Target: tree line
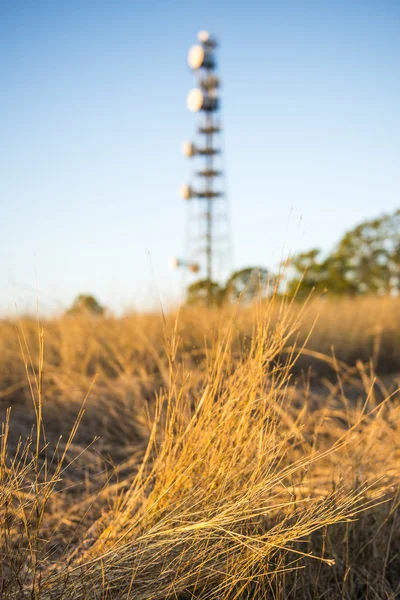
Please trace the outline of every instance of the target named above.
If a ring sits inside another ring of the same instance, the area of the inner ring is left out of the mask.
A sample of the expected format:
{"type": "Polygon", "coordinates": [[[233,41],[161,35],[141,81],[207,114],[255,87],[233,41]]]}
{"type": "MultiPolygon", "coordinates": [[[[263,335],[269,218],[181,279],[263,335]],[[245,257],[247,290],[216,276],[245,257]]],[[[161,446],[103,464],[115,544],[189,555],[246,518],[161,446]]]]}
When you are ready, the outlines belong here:
{"type": "MultiPolygon", "coordinates": [[[[240,298],[244,302],[249,302],[258,297],[264,297],[273,292],[295,294],[298,299],[306,297],[313,291],[318,294],[327,292],[334,296],[344,295],[355,296],[372,294],[391,295],[400,293],[400,209],[392,213],[365,220],[346,232],[330,252],[324,252],[317,248],[295,254],[281,267],[279,276],[260,266],[250,266],[232,273],[225,283],[201,279],[188,286],[186,294],[186,300],[188,304],[206,303],[216,305],[235,302],[240,298]]],[[[82,311],[101,316],[105,310],[92,295],[79,295],[68,312],[74,314],[82,311]]]]}
{"type": "Polygon", "coordinates": [[[247,301],[277,288],[276,283],[279,279],[279,289],[300,298],[306,297],[313,291],[318,294],[328,292],[333,296],[344,295],[354,296],[358,295],[377,294],[383,295],[400,293],[400,209],[395,212],[364,221],[345,233],[332,250],[326,253],[317,248],[295,254],[281,268],[281,276],[275,275],[262,267],[249,267],[233,273],[224,285],[202,279],[190,285],[187,291],[187,302],[191,304],[205,301],[220,304],[226,301],[233,301],[240,297],[247,301]]]}

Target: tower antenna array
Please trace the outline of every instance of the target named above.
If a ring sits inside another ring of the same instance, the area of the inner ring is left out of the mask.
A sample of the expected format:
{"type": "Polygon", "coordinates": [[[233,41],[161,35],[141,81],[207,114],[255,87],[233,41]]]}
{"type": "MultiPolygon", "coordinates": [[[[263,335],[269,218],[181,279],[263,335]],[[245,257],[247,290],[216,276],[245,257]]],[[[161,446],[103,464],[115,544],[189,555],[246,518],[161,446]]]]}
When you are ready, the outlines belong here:
{"type": "Polygon", "coordinates": [[[218,94],[220,79],[216,74],[215,51],[218,45],[216,39],[206,31],[202,31],[197,35],[199,43],[193,46],[188,53],[188,63],[196,78],[197,87],[189,92],[187,99],[187,108],[192,112],[201,113],[201,118],[197,131],[202,140],[199,144],[186,141],[182,143],[182,151],[186,157],[201,160],[201,167],[193,171],[197,181],[194,186],[185,184],[180,187],[181,198],[191,203],[193,217],[189,223],[196,222],[197,233],[188,232],[188,259],[170,258],[170,264],[172,268],[184,267],[193,273],[198,273],[210,283],[222,275],[221,271],[229,269],[230,245],[229,224],[226,195],[222,191],[223,171],[217,164],[221,159],[221,149],[214,146],[217,137],[221,132],[221,125],[216,116],[220,108],[220,100],[218,94]],[[219,186],[215,184],[219,179],[219,186]]]}

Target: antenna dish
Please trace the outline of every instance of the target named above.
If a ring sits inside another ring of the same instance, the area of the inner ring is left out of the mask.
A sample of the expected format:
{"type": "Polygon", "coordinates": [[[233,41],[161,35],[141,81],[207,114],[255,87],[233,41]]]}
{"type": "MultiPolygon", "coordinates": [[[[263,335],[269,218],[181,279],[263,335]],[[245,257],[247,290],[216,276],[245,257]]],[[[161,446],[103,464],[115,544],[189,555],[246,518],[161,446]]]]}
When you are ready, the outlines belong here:
{"type": "Polygon", "coordinates": [[[196,153],[196,148],[194,144],[192,142],[184,141],[182,144],[182,151],[185,156],[190,157],[194,156],[196,153]]]}
{"type": "Polygon", "coordinates": [[[193,273],[198,273],[200,271],[200,267],[198,263],[191,263],[188,265],[188,269],[193,273]]]}
{"type": "Polygon", "coordinates": [[[217,43],[214,37],[208,31],[202,30],[197,35],[198,40],[204,44],[205,46],[212,47],[216,47],[217,43]]]}
{"type": "Polygon", "coordinates": [[[190,112],[197,112],[201,110],[203,106],[204,100],[204,95],[202,91],[198,89],[194,89],[189,92],[187,99],[187,106],[190,112]]]}
{"type": "Polygon", "coordinates": [[[182,184],[180,187],[180,193],[183,199],[188,200],[189,200],[193,197],[194,193],[192,189],[189,185],[185,184],[182,184]]]}
{"type": "Polygon", "coordinates": [[[169,257],[169,262],[168,260],[169,267],[172,271],[173,270],[177,269],[180,265],[180,260],[176,257],[169,257]]]}
{"type": "Polygon", "coordinates": [[[205,51],[203,47],[199,45],[193,45],[189,51],[188,58],[188,63],[191,69],[196,70],[200,68],[203,64],[205,56],[205,51]]]}
{"type": "Polygon", "coordinates": [[[203,67],[206,68],[213,69],[215,65],[214,58],[211,53],[209,48],[205,48],[200,45],[195,45],[189,50],[188,57],[188,61],[189,67],[193,70],[197,70],[203,67]]]}
{"type": "Polygon", "coordinates": [[[210,36],[211,37],[209,32],[205,30],[201,30],[197,35],[198,40],[204,43],[206,43],[210,40],[210,36]]]}
{"type": "Polygon", "coordinates": [[[210,111],[216,110],[219,106],[219,102],[216,93],[211,96],[210,95],[206,96],[201,90],[196,88],[190,91],[187,97],[187,107],[190,112],[197,112],[201,110],[210,111]]]}

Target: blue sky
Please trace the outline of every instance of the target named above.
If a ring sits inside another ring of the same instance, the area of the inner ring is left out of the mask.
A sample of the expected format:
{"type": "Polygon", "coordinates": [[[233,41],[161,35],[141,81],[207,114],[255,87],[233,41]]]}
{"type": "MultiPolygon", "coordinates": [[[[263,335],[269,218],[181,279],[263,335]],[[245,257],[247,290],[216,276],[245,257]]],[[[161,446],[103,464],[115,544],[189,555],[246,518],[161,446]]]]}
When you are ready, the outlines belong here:
{"type": "Polygon", "coordinates": [[[157,288],[166,306],[180,295],[181,276],[167,267],[168,255],[179,255],[184,247],[186,207],[178,193],[179,184],[188,181],[191,166],[181,153],[181,140],[192,138],[197,118],[186,110],[186,95],[194,83],[185,59],[199,29],[209,29],[220,38],[219,63],[222,79],[224,138],[235,268],[257,263],[274,269],[283,252],[319,246],[328,250],[346,229],[366,217],[398,208],[400,196],[400,76],[400,3],[396,0],[205,1],[152,0],[110,1],[72,0],[59,2],[4,0],[0,3],[0,282],[0,314],[33,309],[37,290],[42,313],[68,306],[78,293],[92,293],[114,310],[155,305],[157,288]]]}

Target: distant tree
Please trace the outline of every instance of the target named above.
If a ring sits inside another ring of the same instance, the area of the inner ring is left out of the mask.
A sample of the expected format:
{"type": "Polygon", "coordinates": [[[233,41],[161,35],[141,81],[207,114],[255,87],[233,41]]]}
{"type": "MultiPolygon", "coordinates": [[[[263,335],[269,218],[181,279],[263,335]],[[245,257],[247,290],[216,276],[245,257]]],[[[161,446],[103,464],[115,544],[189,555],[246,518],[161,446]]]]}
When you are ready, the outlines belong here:
{"type": "Polygon", "coordinates": [[[252,301],[257,297],[265,296],[272,282],[271,282],[268,270],[262,267],[256,267],[249,267],[233,272],[226,283],[224,293],[226,299],[233,302],[240,298],[248,302],[252,301]]]}
{"type": "Polygon", "coordinates": [[[323,258],[319,249],[315,248],[308,251],[300,253],[294,256],[290,264],[292,276],[288,282],[287,291],[290,293],[297,293],[297,297],[301,297],[308,296],[314,289],[318,294],[329,290],[337,294],[352,294],[356,293],[356,286],[346,278],[347,267],[343,258],[335,254],[329,255],[323,258]]]}
{"type": "Polygon", "coordinates": [[[377,218],[364,221],[345,234],[330,254],[322,258],[320,249],[313,249],[307,252],[297,254],[293,259],[291,265],[291,277],[288,282],[288,291],[293,292],[297,289],[300,296],[309,294],[314,287],[317,292],[327,290],[334,294],[345,294],[356,295],[372,293],[386,294],[400,291],[400,209],[392,214],[387,214],[377,218]]]}
{"type": "Polygon", "coordinates": [[[316,288],[321,291],[326,287],[326,270],[323,263],[320,258],[321,250],[316,247],[310,250],[296,254],[291,260],[290,264],[290,268],[287,286],[287,291],[291,294],[297,292],[298,295],[308,295],[312,290],[316,288]]]}
{"type": "Polygon", "coordinates": [[[105,309],[97,300],[94,296],[90,295],[79,295],[74,301],[71,307],[67,312],[68,314],[87,313],[85,314],[97,315],[99,316],[104,314],[105,309]]]}
{"type": "Polygon", "coordinates": [[[389,293],[393,291],[399,291],[400,276],[400,209],[394,213],[382,216],[378,218],[365,221],[344,235],[336,249],[336,253],[346,265],[345,278],[354,282],[358,293],[389,293]]]}
{"type": "Polygon", "coordinates": [[[206,279],[201,279],[188,286],[186,298],[187,303],[192,305],[197,304],[208,304],[219,305],[223,302],[225,289],[216,282],[206,279]]]}
{"type": "Polygon", "coordinates": [[[202,279],[191,284],[187,289],[187,295],[186,299],[188,304],[207,304],[220,305],[226,302],[235,302],[240,298],[247,302],[251,301],[257,297],[265,296],[267,292],[268,286],[271,283],[268,270],[262,267],[248,267],[241,270],[233,272],[224,285],[217,282],[206,279],[202,279]]]}

